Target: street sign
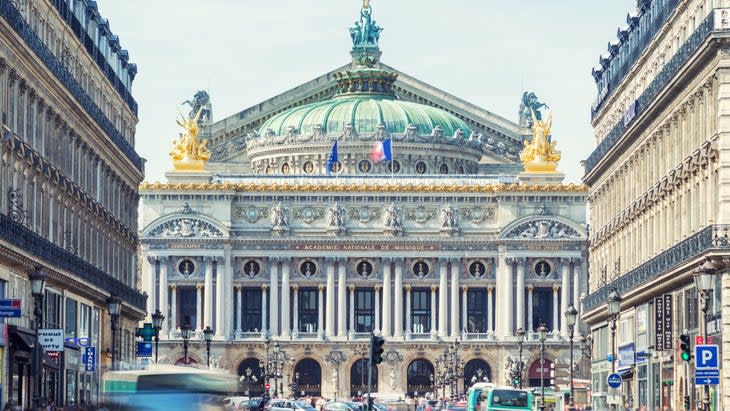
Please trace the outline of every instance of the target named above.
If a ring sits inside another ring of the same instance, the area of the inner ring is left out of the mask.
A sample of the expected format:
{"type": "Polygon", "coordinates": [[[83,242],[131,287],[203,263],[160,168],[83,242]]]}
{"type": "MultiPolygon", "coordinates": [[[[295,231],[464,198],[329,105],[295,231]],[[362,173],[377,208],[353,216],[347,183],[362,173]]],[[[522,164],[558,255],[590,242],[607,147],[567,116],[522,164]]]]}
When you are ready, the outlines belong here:
{"type": "Polygon", "coordinates": [[[719,368],[719,350],[717,345],[695,345],[695,368],[719,368]]]}
{"type": "Polygon", "coordinates": [[[17,318],[21,317],[21,299],[0,299],[0,318],[17,318]]]}
{"type": "Polygon", "coordinates": [[[137,342],[137,349],[136,356],[139,357],[152,357],[153,345],[151,342],[146,342],[142,341],[144,342],[137,342]]]}
{"type": "Polygon", "coordinates": [[[697,379],[710,377],[710,378],[714,377],[718,377],[720,376],[719,369],[699,369],[695,370],[695,378],[697,379]]]}
{"type": "Polygon", "coordinates": [[[155,334],[154,327],[153,329],[152,323],[145,323],[144,322],[143,327],[137,329],[136,332],[136,336],[138,337],[142,337],[143,341],[147,342],[151,341],[155,334]]]}
{"type": "Polygon", "coordinates": [[[609,387],[614,388],[619,388],[621,386],[622,380],[621,376],[617,373],[613,373],[608,375],[607,379],[607,383],[609,387]]]}
{"type": "Polygon", "coordinates": [[[43,347],[44,351],[51,351],[51,352],[64,350],[64,331],[61,329],[38,329],[38,339],[41,346],[43,347]]]}
{"type": "Polygon", "coordinates": [[[85,353],[83,358],[85,366],[85,371],[95,371],[96,359],[96,347],[85,347],[85,353]]]}
{"type": "Polygon", "coordinates": [[[695,345],[702,345],[704,344],[704,340],[703,336],[699,335],[695,336],[695,345]]]}
{"type": "Polygon", "coordinates": [[[705,377],[707,378],[695,379],[695,383],[698,385],[719,385],[720,381],[719,377],[705,377]]]}

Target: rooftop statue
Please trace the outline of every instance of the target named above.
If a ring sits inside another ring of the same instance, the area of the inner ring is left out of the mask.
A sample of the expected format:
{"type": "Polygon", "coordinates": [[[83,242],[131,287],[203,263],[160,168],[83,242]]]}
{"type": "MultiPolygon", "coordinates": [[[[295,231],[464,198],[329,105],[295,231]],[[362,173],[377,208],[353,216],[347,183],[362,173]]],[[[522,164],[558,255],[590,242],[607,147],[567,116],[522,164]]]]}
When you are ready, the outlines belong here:
{"type": "Polygon", "coordinates": [[[180,135],[179,139],[173,140],[173,150],[169,153],[176,169],[180,168],[178,162],[186,162],[190,163],[195,162],[201,165],[209,160],[210,154],[207,145],[207,139],[202,141],[198,139],[199,125],[199,121],[204,108],[200,107],[194,116],[185,119],[181,113],[181,119],[176,121],[184,130],[180,135]]]}
{"type": "Polygon", "coordinates": [[[530,142],[524,141],[524,148],[520,154],[520,158],[525,168],[525,172],[550,173],[554,173],[557,167],[557,163],[561,158],[561,153],[555,149],[556,142],[548,139],[551,131],[552,119],[552,113],[548,113],[547,120],[542,120],[537,118],[535,111],[531,111],[531,117],[533,132],[533,138],[530,142]]]}
{"type": "Polygon", "coordinates": [[[360,20],[355,22],[354,26],[349,28],[353,43],[353,48],[373,47],[377,47],[379,41],[380,33],[384,28],[379,27],[373,19],[372,21],[372,8],[369,3],[369,0],[363,0],[363,6],[360,12],[360,20]]]}
{"type": "Polygon", "coordinates": [[[529,92],[525,91],[522,96],[521,103],[519,109],[519,124],[523,126],[533,126],[532,115],[538,120],[542,120],[541,108],[549,108],[547,104],[540,102],[534,92],[529,92]]]}
{"type": "Polygon", "coordinates": [[[193,98],[182,103],[183,104],[188,104],[191,108],[189,114],[189,118],[193,118],[202,109],[201,115],[199,117],[198,124],[208,123],[212,123],[212,108],[209,95],[206,91],[200,90],[195,93],[193,98]]]}

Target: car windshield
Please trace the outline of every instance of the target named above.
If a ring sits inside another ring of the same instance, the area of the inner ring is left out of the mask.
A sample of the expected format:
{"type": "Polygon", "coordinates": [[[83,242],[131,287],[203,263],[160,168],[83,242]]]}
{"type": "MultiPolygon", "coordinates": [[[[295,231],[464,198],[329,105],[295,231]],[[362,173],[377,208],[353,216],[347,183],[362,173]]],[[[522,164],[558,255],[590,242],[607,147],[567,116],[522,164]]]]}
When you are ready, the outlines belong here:
{"type": "Polygon", "coordinates": [[[491,405],[506,406],[524,407],[528,406],[528,396],[527,392],[523,391],[515,390],[501,390],[497,389],[492,392],[492,400],[491,405]]]}
{"type": "Polygon", "coordinates": [[[294,402],[298,408],[307,409],[312,409],[313,407],[308,403],[307,402],[299,400],[294,402]]]}

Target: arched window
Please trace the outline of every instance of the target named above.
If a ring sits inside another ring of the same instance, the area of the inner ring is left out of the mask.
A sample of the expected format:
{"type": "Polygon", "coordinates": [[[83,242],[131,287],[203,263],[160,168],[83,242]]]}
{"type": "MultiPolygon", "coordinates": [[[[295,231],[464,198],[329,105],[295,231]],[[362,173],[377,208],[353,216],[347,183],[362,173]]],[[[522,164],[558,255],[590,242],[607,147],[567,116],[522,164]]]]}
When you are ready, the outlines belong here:
{"type": "MultiPolygon", "coordinates": [[[[368,359],[361,359],[352,364],[351,370],[351,377],[350,381],[351,391],[350,395],[352,396],[361,395],[367,392],[368,384],[368,359]]],[[[371,385],[372,392],[378,392],[378,371],[377,366],[374,365],[372,371],[372,387],[371,385]]]]}
{"type": "Polygon", "coordinates": [[[410,363],[407,369],[407,393],[410,395],[422,395],[427,392],[434,392],[434,388],[432,379],[434,376],[434,367],[428,360],[418,359],[410,363]]]}
{"type": "Polygon", "coordinates": [[[264,392],[264,379],[262,376],[263,373],[261,368],[260,361],[256,358],[247,358],[239,364],[238,368],[239,382],[239,391],[243,393],[247,396],[262,396],[264,392]]]}
{"type": "Polygon", "coordinates": [[[302,359],[295,366],[295,382],[297,382],[299,395],[302,396],[310,395],[316,397],[321,396],[321,367],[317,361],[312,359],[302,359]]]}
{"type": "Polygon", "coordinates": [[[472,359],[465,364],[464,369],[464,381],[467,386],[470,386],[477,382],[492,382],[491,368],[487,362],[481,359],[472,359]]]}
{"type": "Polygon", "coordinates": [[[541,368],[540,365],[541,360],[537,359],[532,363],[528,369],[529,387],[541,387],[541,380],[543,386],[548,387],[553,386],[553,382],[551,378],[551,370],[553,369],[553,365],[552,361],[548,359],[544,359],[544,363],[541,368]]]}

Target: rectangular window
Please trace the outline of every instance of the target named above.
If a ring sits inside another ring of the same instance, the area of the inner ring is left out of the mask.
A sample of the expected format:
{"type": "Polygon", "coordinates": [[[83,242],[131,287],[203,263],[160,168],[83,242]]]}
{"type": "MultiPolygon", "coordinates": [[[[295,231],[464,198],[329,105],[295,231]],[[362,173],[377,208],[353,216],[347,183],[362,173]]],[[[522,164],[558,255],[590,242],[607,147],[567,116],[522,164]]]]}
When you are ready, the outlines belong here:
{"type": "Polygon", "coordinates": [[[300,332],[304,332],[313,333],[318,331],[318,294],[317,290],[312,288],[313,289],[300,289],[299,294],[299,306],[298,311],[299,323],[298,328],[300,332]]]}
{"type": "Polygon", "coordinates": [[[62,314],[61,305],[62,298],[59,294],[46,290],[45,294],[44,305],[45,312],[44,319],[46,328],[53,328],[57,329],[61,328],[61,312],[62,314]]]}
{"type": "Polygon", "coordinates": [[[474,333],[482,333],[487,332],[487,316],[488,314],[486,309],[487,291],[486,289],[471,289],[467,291],[467,322],[466,326],[467,332],[474,333]]]}
{"type": "Polygon", "coordinates": [[[243,312],[241,313],[242,317],[242,330],[245,332],[259,332],[262,328],[262,310],[262,292],[260,288],[244,288],[242,291],[243,304],[242,305],[243,312]]]}
{"type": "Polygon", "coordinates": [[[194,329],[196,325],[197,318],[196,314],[197,310],[197,299],[195,286],[182,286],[178,287],[177,286],[178,300],[177,310],[178,308],[177,318],[178,324],[175,326],[181,327],[185,324],[194,329]]]}
{"type": "Polygon", "coordinates": [[[90,337],[91,333],[91,307],[85,304],[81,303],[79,313],[79,317],[78,338],[86,338],[90,337]]]}
{"type": "Polygon", "coordinates": [[[694,330],[698,328],[698,310],[699,304],[696,287],[692,287],[692,288],[685,290],[685,308],[684,312],[685,316],[684,320],[685,328],[688,330],[694,330]]]}
{"type": "Polygon", "coordinates": [[[77,338],[77,301],[70,298],[66,298],[65,311],[65,322],[64,326],[65,334],[65,338],[77,338]]]}
{"type": "Polygon", "coordinates": [[[91,340],[91,346],[98,347],[100,339],[100,308],[94,306],[93,310],[91,324],[91,334],[90,336],[91,340]]]}
{"type": "Polygon", "coordinates": [[[374,293],[372,289],[356,289],[354,294],[355,300],[355,332],[373,332],[374,316],[374,293]]]}
{"type": "Polygon", "coordinates": [[[413,289],[411,292],[411,315],[412,333],[429,333],[431,330],[431,326],[430,322],[431,318],[431,303],[428,289],[413,289]]]}

